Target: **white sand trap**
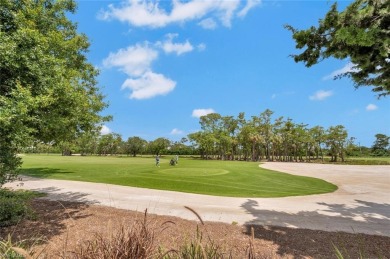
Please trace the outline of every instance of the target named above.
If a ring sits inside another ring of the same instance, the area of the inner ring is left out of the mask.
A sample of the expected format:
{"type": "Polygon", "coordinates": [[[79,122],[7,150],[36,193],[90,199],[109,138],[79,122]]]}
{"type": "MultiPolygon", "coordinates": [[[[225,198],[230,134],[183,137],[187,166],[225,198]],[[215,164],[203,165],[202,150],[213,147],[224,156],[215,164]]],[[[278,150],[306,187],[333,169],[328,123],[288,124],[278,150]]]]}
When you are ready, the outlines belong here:
{"type": "Polygon", "coordinates": [[[272,225],[330,231],[342,231],[390,236],[390,166],[360,166],[295,163],[283,163],[273,162],[260,165],[268,169],[294,174],[320,178],[335,184],[340,188],[336,192],[326,194],[281,198],[230,198],[137,188],[85,182],[25,178],[23,186],[16,182],[5,184],[6,187],[29,189],[48,193],[47,199],[78,201],[87,202],[119,208],[139,211],[143,211],[148,208],[149,213],[176,216],[196,220],[196,216],[183,206],[189,206],[198,212],[205,221],[216,221],[228,223],[272,225]]]}

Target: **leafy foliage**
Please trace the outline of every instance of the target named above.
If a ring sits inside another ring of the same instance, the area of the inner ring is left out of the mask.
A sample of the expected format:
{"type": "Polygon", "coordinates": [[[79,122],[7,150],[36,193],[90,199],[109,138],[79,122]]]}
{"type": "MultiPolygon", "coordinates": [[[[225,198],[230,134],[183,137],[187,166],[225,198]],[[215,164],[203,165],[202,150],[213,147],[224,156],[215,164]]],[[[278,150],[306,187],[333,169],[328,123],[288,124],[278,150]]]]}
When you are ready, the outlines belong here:
{"type": "Polygon", "coordinates": [[[28,191],[12,191],[5,189],[0,189],[0,227],[2,227],[17,224],[22,218],[30,218],[30,219],[34,218],[34,214],[27,202],[32,198],[37,197],[42,195],[28,191]]]}
{"type": "Polygon", "coordinates": [[[388,136],[384,134],[376,134],[375,137],[376,139],[372,147],[372,152],[374,156],[389,156],[390,154],[390,136],[388,136]]]}
{"type": "Polygon", "coordinates": [[[153,154],[159,155],[161,151],[165,150],[170,144],[170,142],[168,139],[161,137],[162,138],[158,138],[153,141],[150,142],[148,147],[149,151],[153,154]]]}
{"type": "Polygon", "coordinates": [[[258,161],[264,159],[271,161],[309,161],[317,158],[321,155],[323,161],[323,151],[326,147],[332,157],[332,162],[337,162],[339,156],[344,161],[345,152],[348,143],[347,140],[348,134],[343,125],[332,126],[327,129],[319,126],[308,128],[306,124],[297,124],[292,119],[280,117],[274,120],[272,117],[273,112],[268,109],[256,116],[251,116],[250,120],[245,119],[244,113],[240,113],[237,118],[230,116],[222,116],[216,113],[209,114],[200,118],[200,123],[203,130],[188,135],[189,138],[201,152],[202,157],[206,159],[213,158],[217,158],[223,160],[247,160],[258,161]]]}
{"type": "Polygon", "coordinates": [[[347,7],[344,11],[340,12],[337,9],[337,3],[334,3],[325,17],[319,21],[318,27],[313,26],[305,30],[298,30],[289,25],[284,26],[293,33],[293,38],[296,42],[296,48],[305,50],[300,54],[293,55],[295,62],[304,62],[307,67],[314,65],[327,58],[332,57],[339,59],[349,58],[353,65],[353,68],[338,77],[351,77],[355,84],[355,87],[366,86],[373,86],[372,90],[382,96],[390,95],[390,34],[389,30],[390,24],[390,2],[382,0],[356,0],[347,7]]]}
{"type": "Polygon", "coordinates": [[[135,136],[133,137],[129,137],[126,143],[125,144],[125,153],[127,154],[131,154],[135,157],[137,154],[142,153],[142,152],[145,148],[147,144],[147,141],[139,137],[135,136]]]}
{"type": "Polygon", "coordinates": [[[97,153],[100,155],[106,155],[110,154],[113,155],[117,154],[119,149],[122,142],[122,139],[120,135],[116,133],[110,133],[100,137],[99,143],[97,149],[97,153]]]}
{"type": "Polygon", "coordinates": [[[66,12],[74,12],[76,7],[74,0],[55,1],[51,0],[23,1],[1,0],[0,9],[0,137],[1,150],[0,165],[0,186],[17,174],[17,168],[20,164],[15,157],[17,149],[25,144],[28,139],[38,139],[45,143],[55,140],[59,141],[72,139],[79,133],[92,130],[96,125],[110,118],[100,116],[99,112],[107,106],[103,101],[103,97],[96,85],[96,77],[99,73],[86,59],[85,54],[88,50],[89,44],[85,35],[77,33],[76,25],[67,19],[66,12]]]}

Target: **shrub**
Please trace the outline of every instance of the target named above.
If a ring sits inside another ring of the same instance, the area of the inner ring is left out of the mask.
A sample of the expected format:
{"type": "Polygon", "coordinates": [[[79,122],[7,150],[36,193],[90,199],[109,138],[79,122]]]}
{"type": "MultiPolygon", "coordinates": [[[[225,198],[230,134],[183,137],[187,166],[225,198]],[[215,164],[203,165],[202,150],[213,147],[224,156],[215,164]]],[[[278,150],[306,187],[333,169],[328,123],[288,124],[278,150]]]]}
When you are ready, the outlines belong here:
{"type": "Polygon", "coordinates": [[[31,208],[29,207],[28,203],[32,198],[41,196],[41,194],[36,193],[29,191],[13,191],[6,189],[0,189],[0,227],[10,226],[18,223],[22,218],[34,219],[35,215],[31,208]]]}

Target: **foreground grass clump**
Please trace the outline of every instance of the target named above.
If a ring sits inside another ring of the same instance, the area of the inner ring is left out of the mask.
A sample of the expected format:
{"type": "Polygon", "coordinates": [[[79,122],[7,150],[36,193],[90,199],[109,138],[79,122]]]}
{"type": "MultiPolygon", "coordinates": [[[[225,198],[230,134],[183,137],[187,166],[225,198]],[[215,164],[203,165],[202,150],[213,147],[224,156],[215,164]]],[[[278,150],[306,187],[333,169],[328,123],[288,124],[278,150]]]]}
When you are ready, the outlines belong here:
{"type": "MultiPolygon", "coordinates": [[[[198,214],[193,209],[186,207],[198,217],[199,221],[189,225],[184,229],[176,226],[181,224],[174,219],[159,220],[154,217],[150,218],[146,210],[143,215],[138,215],[128,221],[116,222],[107,222],[107,227],[91,235],[86,235],[75,243],[68,239],[68,235],[53,249],[44,250],[36,244],[29,247],[23,246],[21,242],[13,243],[9,239],[5,241],[0,241],[0,258],[22,258],[47,259],[52,258],[75,259],[88,259],[105,258],[126,259],[130,258],[145,259],[207,259],[246,258],[250,259],[261,258],[357,258],[388,258],[386,240],[377,248],[374,241],[368,245],[358,241],[359,235],[345,243],[343,237],[349,236],[344,233],[334,233],[326,234],[329,238],[318,238],[315,243],[298,241],[288,233],[287,228],[276,228],[260,226],[246,226],[248,231],[243,231],[247,236],[232,240],[225,236],[220,236],[219,229],[212,227],[212,223],[204,223],[198,214]],[[281,246],[277,250],[273,250],[270,244],[271,240],[281,246]],[[267,232],[272,234],[273,238],[268,241],[267,232]],[[255,232],[261,228],[266,231],[255,232]],[[302,248],[302,244],[307,248],[302,248]]],[[[310,241],[312,237],[299,236],[310,241]]],[[[374,235],[366,238],[377,238],[374,235]]]]}
{"type": "Polygon", "coordinates": [[[0,189],[0,227],[10,226],[16,224],[24,218],[31,219],[36,218],[34,213],[28,204],[31,199],[42,196],[43,195],[35,192],[18,190],[19,191],[13,191],[6,189],[0,189]]]}
{"type": "Polygon", "coordinates": [[[65,157],[57,155],[30,155],[22,157],[24,162],[22,173],[31,176],[45,178],[103,183],[146,188],[231,197],[282,197],[328,193],[336,190],[337,186],[322,180],[310,177],[296,176],[260,168],[258,163],[233,161],[216,161],[180,158],[178,165],[174,166],[169,165],[170,157],[163,157],[160,161],[160,167],[155,167],[155,161],[153,157],[100,157],[93,156],[85,157],[77,156],[65,157]]]}
{"type": "Polygon", "coordinates": [[[28,256],[29,254],[29,253],[21,247],[24,245],[20,242],[16,243],[13,243],[10,234],[6,240],[0,240],[0,258],[23,258],[23,255],[27,254],[28,256]]]}
{"type": "MultiPolygon", "coordinates": [[[[171,226],[176,223],[172,221],[167,221],[158,226],[155,222],[148,219],[147,209],[145,210],[144,217],[136,220],[133,224],[129,225],[121,223],[119,227],[111,230],[106,234],[97,233],[88,240],[78,244],[75,248],[69,249],[66,244],[61,251],[57,251],[56,255],[60,258],[85,259],[107,258],[124,259],[134,258],[141,259],[186,259],[190,258],[199,259],[215,259],[232,258],[233,250],[227,250],[216,244],[208,235],[207,231],[199,229],[206,226],[200,218],[200,226],[197,224],[196,230],[194,235],[182,245],[174,249],[165,249],[158,242],[160,235],[171,226]]],[[[4,242],[6,251],[3,255],[9,255],[5,258],[50,258],[51,255],[45,254],[44,251],[38,255],[34,253],[34,246],[27,249],[20,244],[14,244],[10,241],[4,242]]],[[[244,258],[248,258],[252,259],[256,258],[252,244],[253,236],[248,242],[244,258]]],[[[0,242],[0,252],[2,247],[0,242]]]]}
{"type": "Polygon", "coordinates": [[[61,257],[66,258],[72,254],[72,258],[83,259],[106,258],[126,259],[127,258],[153,258],[157,257],[157,253],[155,251],[155,230],[147,220],[147,211],[145,211],[144,218],[142,221],[138,221],[131,226],[126,226],[122,224],[118,230],[112,232],[107,235],[97,234],[93,240],[87,241],[79,246],[75,251],[66,253],[61,257]]]}
{"type": "Polygon", "coordinates": [[[31,240],[20,241],[18,242],[13,242],[12,239],[11,235],[8,235],[7,239],[1,240],[0,241],[0,258],[11,259],[20,259],[24,258],[28,259],[31,258],[36,259],[40,258],[41,254],[37,254],[32,251],[35,244],[37,244],[36,240],[31,239],[31,240]]]}

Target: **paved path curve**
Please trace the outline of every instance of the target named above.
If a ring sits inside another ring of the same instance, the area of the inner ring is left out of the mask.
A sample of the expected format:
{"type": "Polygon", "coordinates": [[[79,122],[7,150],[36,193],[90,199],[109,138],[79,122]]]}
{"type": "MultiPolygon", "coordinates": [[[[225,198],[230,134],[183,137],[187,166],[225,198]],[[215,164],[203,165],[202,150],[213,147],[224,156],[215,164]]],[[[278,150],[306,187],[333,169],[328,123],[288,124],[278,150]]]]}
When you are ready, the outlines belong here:
{"type": "Polygon", "coordinates": [[[188,206],[199,212],[204,221],[216,221],[228,223],[272,225],[330,231],[342,231],[390,236],[390,166],[359,166],[272,162],[259,165],[265,168],[300,175],[310,176],[320,178],[333,183],[340,187],[336,192],[326,194],[281,198],[237,198],[221,197],[137,188],[95,183],[30,178],[26,177],[21,187],[20,182],[7,183],[6,187],[29,189],[48,193],[47,199],[79,201],[138,211],[144,211],[147,207],[149,213],[176,216],[188,219],[196,220],[196,216],[183,207],[188,206]]]}

